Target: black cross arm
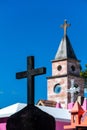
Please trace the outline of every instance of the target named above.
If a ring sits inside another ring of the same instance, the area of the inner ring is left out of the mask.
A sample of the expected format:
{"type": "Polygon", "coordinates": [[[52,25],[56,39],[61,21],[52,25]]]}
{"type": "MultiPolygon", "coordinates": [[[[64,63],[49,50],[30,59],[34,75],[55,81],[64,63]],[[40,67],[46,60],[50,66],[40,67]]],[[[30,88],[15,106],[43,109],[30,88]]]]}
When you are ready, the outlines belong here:
{"type": "Polygon", "coordinates": [[[31,74],[31,76],[35,76],[43,74],[46,74],[46,68],[44,67],[41,68],[29,70],[31,71],[27,72],[31,74]]]}
{"type": "Polygon", "coordinates": [[[24,72],[17,72],[16,75],[16,79],[26,78],[27,76],[27,71],[22,71],[24,72]]]}

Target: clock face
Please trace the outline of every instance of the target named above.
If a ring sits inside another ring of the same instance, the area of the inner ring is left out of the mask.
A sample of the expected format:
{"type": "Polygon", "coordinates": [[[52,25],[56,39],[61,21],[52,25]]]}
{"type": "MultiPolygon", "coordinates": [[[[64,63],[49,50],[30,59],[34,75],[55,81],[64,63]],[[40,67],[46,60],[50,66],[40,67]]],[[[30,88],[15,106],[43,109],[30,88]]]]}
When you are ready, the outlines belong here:
{"type": "Polygon", "coordinates": [[[56,84],[54,87],[54,91],[57,95],[58,94],[61,92],[61,88],[60,84],[56,84]]]}

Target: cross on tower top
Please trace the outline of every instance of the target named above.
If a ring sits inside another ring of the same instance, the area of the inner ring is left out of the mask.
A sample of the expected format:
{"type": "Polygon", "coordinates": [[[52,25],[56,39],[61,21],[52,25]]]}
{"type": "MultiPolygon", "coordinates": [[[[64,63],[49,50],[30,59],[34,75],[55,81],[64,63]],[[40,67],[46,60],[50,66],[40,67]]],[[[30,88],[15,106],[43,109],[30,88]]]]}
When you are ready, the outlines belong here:
{"type": "Polygon", "coordinates": [[[67,29],[70,25],[71,27],[71,24],[67,24],[67,20],[65,18],[64,22],[65,23],[60,26],[60,27],[64,29],[64,37],[66,35],[67,29]]]}

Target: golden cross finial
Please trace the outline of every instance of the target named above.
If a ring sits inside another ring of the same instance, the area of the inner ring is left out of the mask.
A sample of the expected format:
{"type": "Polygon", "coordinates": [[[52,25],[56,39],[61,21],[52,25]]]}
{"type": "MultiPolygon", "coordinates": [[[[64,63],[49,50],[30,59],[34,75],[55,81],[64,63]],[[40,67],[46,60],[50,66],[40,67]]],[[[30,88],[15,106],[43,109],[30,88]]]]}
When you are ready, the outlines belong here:
{"type": "Polygon", "coordinates": [[[64,20],[64,24],[60,26],[60,27],[64,29],[64,36],[65,36],[67,31],[67,27],[68,27],[72,24],[67,24],[67,20],[64,20]]]}

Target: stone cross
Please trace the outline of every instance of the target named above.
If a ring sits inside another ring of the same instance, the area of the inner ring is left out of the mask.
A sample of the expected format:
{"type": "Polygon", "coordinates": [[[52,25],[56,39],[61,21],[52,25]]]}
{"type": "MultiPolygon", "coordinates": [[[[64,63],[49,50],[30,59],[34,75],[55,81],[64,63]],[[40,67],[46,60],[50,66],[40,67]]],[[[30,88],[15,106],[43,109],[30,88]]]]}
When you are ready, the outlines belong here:
{"type": "Polygon", "coordinates": [[[74,93],[81,91],[79,90],[79,86],[78,88],[74,87],[74,79],[71,80],[71,85],[70,89],[67,90],[67,93],[68,91],[71,95],[71,102],[74,102],[74,93]]]}
{"type": "Polygon", "coordinates": [[[34,84],[35,80],[34,82],[34,76],[44,74],[46,73],[46,68],[45,67],[34,69],[34,56],[30,56],[28,57],[27,58],[27,71],[20,72],[16,73],[16,79],[28,78],[27,79],[27,104],[31,104],[34,105],[34,84]]]}
{"type": "Polygon", "coordinates": [[[67,24],[67,20],[64,20],[64,24],[60,26],[60,27],[64,29],[64,37],[66,35],[67,29],[71,24],[67,24]]]}

